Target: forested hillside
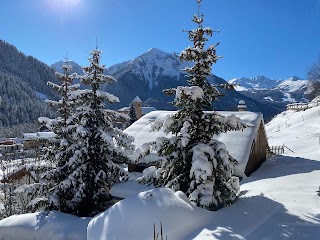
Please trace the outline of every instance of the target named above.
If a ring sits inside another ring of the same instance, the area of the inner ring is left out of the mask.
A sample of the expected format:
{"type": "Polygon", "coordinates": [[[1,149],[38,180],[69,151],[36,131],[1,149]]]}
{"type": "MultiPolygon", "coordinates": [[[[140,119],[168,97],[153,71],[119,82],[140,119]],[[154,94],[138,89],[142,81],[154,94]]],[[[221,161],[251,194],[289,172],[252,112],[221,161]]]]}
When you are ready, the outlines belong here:
{"type": "Polygon", "coordinates": [[[32,57],[27,56],[20,52],[13,46],[5,42],[0,40],[0,95],[1,99],[0,110],[0,128],[12,126],[18,124],[36,122],[38,117],[43,116],[52,116],[53,112],[42,99],[46,98],[53,98],[55,97],[51,90],[47,85],[47,81],[57,81],[53,71],[45,64],[32,57]]]}

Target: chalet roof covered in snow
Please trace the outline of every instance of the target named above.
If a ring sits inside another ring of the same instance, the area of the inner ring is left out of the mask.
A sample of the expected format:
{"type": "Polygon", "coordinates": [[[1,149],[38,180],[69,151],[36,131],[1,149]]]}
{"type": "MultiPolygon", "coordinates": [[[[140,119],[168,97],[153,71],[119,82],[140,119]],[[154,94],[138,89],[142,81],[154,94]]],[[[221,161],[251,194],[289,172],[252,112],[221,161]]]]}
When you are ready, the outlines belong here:
{"type": "MultiPolygon", "coordinates": [[[[233,114],[244,122],[253,126],[247,128],[242,131],[232,131],[225,133],[219,134],[216,139],[224,143],[227,147],[228,152],[233,158],[237,160],[239,164],[236,169],[236,175],[243,176],[250,155],[252,143],[255,138],[257,134],[259,129],[260,123],[263,117],[261,113],[256,113],[247,111],[243,112],[235,112],[219,111],[217,112],[223,116],[225,116],[233,114]]],[[[174,114],[174,111],[154,111],[147,114],[138,120],[126,129],[125,128],[125,132],[135,138],[134,143],[136,148],[141,148],[142,145],[146,143],[154,140],[158,137],[170,137],[170,135],[165,134],[162,130],[158,131],[151,131],[151,123],[158,119],[162,119],[169,114],[174,114]]]]}
{"type": "Polygon", "coordinates": [[[249,158],[251,151],[251,147],[254,140],[259,130],[260,124],[263,118],[262,114],[253,112],[246,111],[242,112],[237,112],[219,111],[218,113],[224,116],[233,114],[244,122],[252,126],[244,129],[243,131],[230,131],[226,133],[218,134],[217,139],[225,144],[229,153],[232,157],[238,161],[236,168],[235,174],[241,176],[242,176],[245,171],[249,158]]]}

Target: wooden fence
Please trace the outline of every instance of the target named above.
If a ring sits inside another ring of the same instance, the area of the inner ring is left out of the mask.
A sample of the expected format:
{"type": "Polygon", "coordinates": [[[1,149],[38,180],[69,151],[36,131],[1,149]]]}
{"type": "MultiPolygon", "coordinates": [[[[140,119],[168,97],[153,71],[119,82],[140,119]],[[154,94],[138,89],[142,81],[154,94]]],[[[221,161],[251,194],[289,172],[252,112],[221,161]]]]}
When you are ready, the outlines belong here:
{"type": "Polygon", "coordinates": [[[269,146],[267,150],[267,158],[268,158],[281,154],[285,153],[284,152],[285,147],[288,150],[292,152],[295,152],[286,146],[284,145],[281,146],[269,146]]]}
{"type": "Polygon", "coordinates": [[[267,150],[267,158],[269,158],[277,155],[285,153],[284,152],[284,145],[282,146],[269,146],[267,150]]]}

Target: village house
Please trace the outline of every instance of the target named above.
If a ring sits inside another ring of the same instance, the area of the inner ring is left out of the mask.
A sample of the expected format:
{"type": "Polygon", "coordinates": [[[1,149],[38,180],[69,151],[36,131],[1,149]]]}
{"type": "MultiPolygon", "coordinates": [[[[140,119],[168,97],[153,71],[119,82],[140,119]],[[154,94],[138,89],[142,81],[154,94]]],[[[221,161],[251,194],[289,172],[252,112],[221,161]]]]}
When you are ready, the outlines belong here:
{"type": "MultiPolygon", "coordinates": [[[[266,161],[266,157],[268,149],[268,143],[264,125],[263,114],[247,111],[230,112],[226,111],[217,111],[221,116],[225,116],[233,114],[244,122],[251,126],[241,131],[231,131],[217,135],[215,138],[225,144],[229,153],[238,163],[234,174],[241,177],[249,176],[253,172],[258,169],[263,162],[266,161]]],[[[158,119],[162,119],[168,115],[174,113],[174,111],[154,111],[147,114],[127,128],[124,132],[134,137],[135,139],[134,143],[136,148],[141,148],[141,146],[147,142],[154,141],[158,137],[170,137],[161,130],[159,131],[151,131],[151,123],[158,119]]],[[[129,166],[129,170],[134,171],[141,171],[145,166],[152,165],[152,161],[157,160],[157,156],[151,155],[145,159],[138,166],[134,165],[129,166]]],[[[244,110],[242,105],[241,110],[244,110]]]]}
{"type": "Polygon", "coordinates": [[[13,170],[2,175],[0,179],[0,182],[5,183],[26,184],[29,184],[34,182],[34,181],[30,173],[26,168],[26,166],[20,166],[13,170]]]}
{"type": "Polygon", "coordinates": [[[4,140],[6,141],[1,141],[0,144],[0,152],[2,155],[7,154],[18,152],[20,149],[21,151],[23,147],[22,144],[19,144],[12,140],[4,140]]]}
{"type": "Polygon", "coordinates": [[[48,140],[55,138],[55,133],[51,132],[38,132],[34,133],[24,133],[23,136],[24,142],[23,146],[24,150],[38,149],[43,146],[45,146],[48,142],[48,140]]]}

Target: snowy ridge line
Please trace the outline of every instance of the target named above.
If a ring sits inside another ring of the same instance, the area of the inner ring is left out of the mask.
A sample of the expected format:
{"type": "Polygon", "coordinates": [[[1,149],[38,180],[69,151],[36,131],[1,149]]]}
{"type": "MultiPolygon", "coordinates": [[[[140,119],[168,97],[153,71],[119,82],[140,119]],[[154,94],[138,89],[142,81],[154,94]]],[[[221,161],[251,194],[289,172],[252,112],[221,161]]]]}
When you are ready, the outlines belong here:
{"type": "MultiPolygon", "coordinates": [[[[273,123],[273,129],[269,129],[269,133],[274,133],[289,128],[294,124],[296,124],[306,122],[310,120],[314,120],[316,118],[320,118],[320,108],[318,107],[313,107],[315,108],[310,108],[303,111],[287,110],[279,114],[271,121],[276,122],[277,122],[277,126],[275,128],[273,123]]],[[[270,126],[269,122],[267,125],[270,126]]]]}

